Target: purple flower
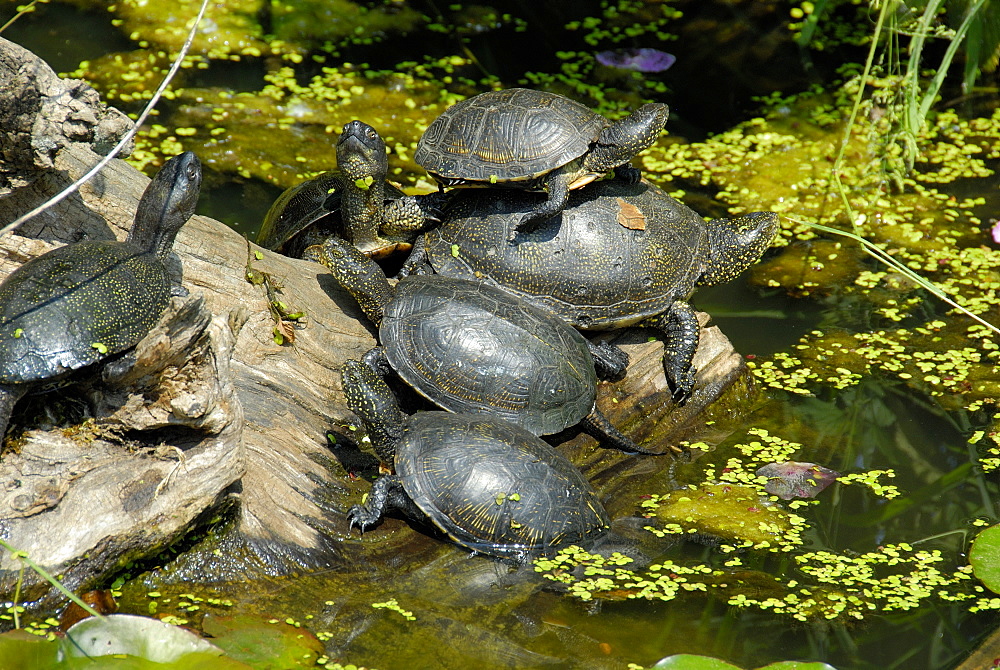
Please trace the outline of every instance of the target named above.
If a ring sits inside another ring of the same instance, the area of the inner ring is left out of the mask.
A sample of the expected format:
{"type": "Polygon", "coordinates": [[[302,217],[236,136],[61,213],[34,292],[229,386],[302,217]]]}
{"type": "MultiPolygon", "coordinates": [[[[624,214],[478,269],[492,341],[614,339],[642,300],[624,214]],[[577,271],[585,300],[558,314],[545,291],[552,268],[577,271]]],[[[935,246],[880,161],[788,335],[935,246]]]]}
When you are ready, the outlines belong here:
{"type": "Polygon", "coordinates": [[[1000,244],[1000,219],[997,219],[991,230],[991,234],[992,238],[995,243],[1000,244]]]}
{"type": "Polygon", "coordinates": [[[661,72],[672,66],[676,59],[673,55],[657,49],[649,48],[639,48],[637,49],[620,49],[603,51],[596,54],[596,60],[604,66],[634,70],[641,72],[661,72]]]}

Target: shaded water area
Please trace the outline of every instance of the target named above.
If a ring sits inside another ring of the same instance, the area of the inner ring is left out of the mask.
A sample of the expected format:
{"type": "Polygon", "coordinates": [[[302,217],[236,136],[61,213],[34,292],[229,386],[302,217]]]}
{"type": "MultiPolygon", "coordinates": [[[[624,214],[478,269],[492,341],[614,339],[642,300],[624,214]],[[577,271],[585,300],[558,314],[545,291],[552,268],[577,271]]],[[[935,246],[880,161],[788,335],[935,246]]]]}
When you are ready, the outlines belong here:
{"type": "MultiPolygon", "coordinates": [[[[751,365],[754,392],[741,385],[717,410],[719,430],[690,436],[694,459],[650,461],[632,486],[615,482],[616,497],[603,501],[630,541],[623,547],[650,555],[652,565],[627,576],[592,557],[516,567],[465,551],[413,522],[393,517],[364,535],[346,527],[330,543],[350,547],[345,556],[377,555],[379,560],[317,568],[306,565],[270,578],[252,546],[233,537],[231,517],[222,513],[170,552],[131,567],[115,582],[124,612],[175,616],[199,627],[204,615],[254,615],[317,634],[329,661],[375,668],[645,668],[674,653],[704,654],[750,669],[781,660],[823,661],[839,668],[953,668],[997,627],[996,611],[969,612],[977,598],[990,597],[965,570],[970,541],[983,526],[997,522],[997,477],[980,461],[996,443],[996,337],[861,252],[854,242],[809,231],[801,219],[851,229],[828,175],[856,89],[834,73],[843,62],[861,62],[866,49],[846,42],[804,54],[790,37],[786,5],[750,13],[750,3],[499,3],[492,7],[389,1],[358,13],[353,2],[302,2],[302,17],[273,3],[249,3],[216,20],[219,34],[243,25],[243,38],[202,45],[206,66],[183,71],[183,91],[161,105],[160,128],[146,133],[133,161],[148,170],[181,148],[197,151],[209,171],[199,210],[251,236],[280,190],[333,165],[332,139],[354,117],[373,123],[387,139],[394,179],[413,191],[433,188],[411,157],[420,130],[456,96],[480,91],[487,74],[507,85],[551,86],[615,117],[647,98],[670,103],[673,116],[661,141],[635,162],[651,180],[710,218],[770,209],[783,215],[783,232],[759,265],[727,284],[699,289],[691,303],[709,314],[751,365]],[[857,477],[797,503],[761,494],[756,468],[778,460],[814,463],[857,477]],[[658,74],[624,71],[594,64],[601,49],[657,46],[678,56],[674,67],[658,74]],[[261,49],[272,32],[287,42],[258,57],[238,49],[261,49]],[[794,98],[759,100],[775,91],[794,98]]],[[[881,186],[885,128],[860,126],[846,152],[847,198],[865,219],[859,230],[941,284],[986,320],[1000,322],[996,291],[1000,260],[989,232],[1000,211],[1000,119],[995,94],[952,113],[934,116],[919,141],[918,175],[899,193],[881,186]]],[[[121,31],[104,9],[51,4],[13,24],[3,36],[35,51],[60,71],[80,70],[110,102],[134,112],[128,68],[109,54],[130,52],[162,19],[129,8],[121,31]]],[[[879,122],[892,103],[869,95],[863,121],[879,122]]],[[[842,7],[844,31],[866,29],[864,22],[842,7]]]]}

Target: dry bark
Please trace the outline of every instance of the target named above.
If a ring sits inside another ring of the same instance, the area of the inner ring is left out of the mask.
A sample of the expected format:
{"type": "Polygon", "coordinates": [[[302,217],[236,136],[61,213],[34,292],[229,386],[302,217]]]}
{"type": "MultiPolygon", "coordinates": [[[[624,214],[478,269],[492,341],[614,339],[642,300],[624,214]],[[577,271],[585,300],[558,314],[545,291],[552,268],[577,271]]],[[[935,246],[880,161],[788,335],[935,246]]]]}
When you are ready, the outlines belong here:
{"type": "MultiPolygon", "coordinates": [[[[155,331],[137,347],[138,368],[117,381],[81,380],[96,422],[80,428],[33,427],[0,457],[0,536],[78,589],[94,585],[128,561],[151,554],[186,533],[201,513],[227,501],[236,511],[236,521],[225,539],[233,555],[191,555],[190,562],[202,577],[286,572],[308,565],[336,566],[378,552],[397,552],[413,531],[391,520],[361,539],[350,532],[344,514],[369,485],[349,477],[326,445],[325,430],[354,420],[345,405],[337,371],[346,359],[357,358],[374,345],[373,331],[354,301],[319,265],[260,250],[222,223],[197,215],[182,229],[174,247],[189,299],[176,300],[155,331]],[[273,322],[263,289],[246,280],[247,263],[281,283],[283,302],[308,314],[292,345],[278,346],[272,339],[273,322]]],[[[661,364],[662,344],[633,333],[620,340],[634,361],[625,380],[601,385],[598,404],[614,423],[646,447],[666,451],[684,437],[712,438],[704,424],[732,413],[739,402],[710,405],[738,380],[731,397],[738,402],[749,390],[741,360],[718,328],[705,328],[696,358],[698,383],[694,398],[682,409],[672,407],[661,364]]],[[[0,279],[25,261],[57,245],[87,239],[123,239],[148,178],[117,159],[80,191],[0,240],[0,279]]],[[[77,133],[54,140],[55,151],[37,151],[44,143],[32,137],[4,147],[0,171],[21,188],[0,199],[0,221],[9,221],[52,195],[95,164],[94,134],[77,133]]],[[[596,485],[613,515],[630,513],[636,487],[666,485],[671,457],[629,456],[596,448],[592,438],[569,433],[564,449],[596,485]]],[[[45,81],[47,100],[67,100],[65,114],[99,127],[106,116],[75,113],[77,84],[68,83],[64,98],[53,92],[57,85],[30,54],[0,39],[0,80],[30,87],[45,81]],[[36,73],[31,77],[13,77],[8,70],[36,73]]],[[[0,597],[7,597],[17,575],[18,561],[0,551],[0,597]]],[[[52,124],[30,124],[33,132],[56,133],[52,124]]],[[[46,590],[40,579],[30,578],[34,597],[46,590]]]]}

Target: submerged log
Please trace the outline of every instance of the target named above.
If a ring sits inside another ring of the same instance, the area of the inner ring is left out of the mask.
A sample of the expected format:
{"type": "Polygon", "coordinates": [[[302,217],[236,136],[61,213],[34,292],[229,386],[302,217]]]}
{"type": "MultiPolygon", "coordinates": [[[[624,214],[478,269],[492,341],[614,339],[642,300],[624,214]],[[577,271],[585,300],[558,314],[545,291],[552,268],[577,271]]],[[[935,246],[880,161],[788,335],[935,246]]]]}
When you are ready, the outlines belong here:
{"type": "MultiPolygon", "coordinates": [[[[175,244],[176,268],[191,297],[175,300],[155,330],[137,348],[137,367],[120,379],[104,380],[96,373],[79,375],[74,386],[44,396],[46,404],[57,406],[60,398],[84,398],[92,420],[52,426],[22,413],[15,417],[0,458],[0,537],[78,590],[96,586],[128,562],[151,556],[186,534],[206,512],[226,504],[235,519],[213,546],[228,549],[220,555],[209,547],[187,553],[180,575],[211,579],[285,573],[309,567],[337,567],[401,551],[416,532],[391,518],[362,539],[348,528],[345,512],[368,489],[368,482],[351,478],[331,452],[324,434],[331,428],[346,435],[355,419],[345,406],[338,371],[345,360],[359,357],[375,344],[374,332],[355,303],[319,265],[260,250],[223,223],[197,215],[181,230],[175,244]],[[248,280],[248,269],[269,275],[281,287],[280,300],[308,316],[295,329],[294,344],[276,345],[272,332],[275,326],[263,287],[248,280]]],[[[673,407],[660,362],[663,346],[636,330],[616,337],[634,361],[624,381],[601,384],[598,403],[611,420],[644,446],[668,453],[682,438],[715,439],[725,433],[726,418],[737,414],[751,388],[741,359],[718,328],[705,327],[695,361],[698,369],[696,393],[684,408],[673,407]],[[730,388],[726,402],[715,402],[730,388]]],[[[0,239],[0,279],[27,260],[59,245],[86,239],[124,238],[148,179],[123,161],[115,160],[79,192],[0,239]]],[[[58,192],[100,159],[92,145],[108,143],[108,132],[81,133],[43,141],[29,137],[3,147],[0,172],[14,189],[0,200],[0,221],[10,221],[58,192]],[[38,145],[57,149],[39,153],[38,145]]],[[[595,484],[613,516],[635,511],[635,493],[664,489],[672,484],[672,457],[631,456],[601,449],[586,435],[567,433],[562,448],[595,484]]],[[[81,85],[45,76],[15,77],[10,73],[48,69],[28,52],[0,39],[0,90],[21,100],[40,94],[9,89],[44,80],[48,98],[58,98],[52,87],[63,81],[67,100],[93,102],[87,122],[99,126],[112,114],[91,96],[71,95],[81,85]]],[[[21,565],[9,552],[0,551],[0,597],[11,598],[21,565]]],[[[28,599],[50,594],[46,583],[28,571],[28,599]]],[[[50,135],[58,130],[49,124],[29,124],[22,119],[17,126],[50,135]]]]}

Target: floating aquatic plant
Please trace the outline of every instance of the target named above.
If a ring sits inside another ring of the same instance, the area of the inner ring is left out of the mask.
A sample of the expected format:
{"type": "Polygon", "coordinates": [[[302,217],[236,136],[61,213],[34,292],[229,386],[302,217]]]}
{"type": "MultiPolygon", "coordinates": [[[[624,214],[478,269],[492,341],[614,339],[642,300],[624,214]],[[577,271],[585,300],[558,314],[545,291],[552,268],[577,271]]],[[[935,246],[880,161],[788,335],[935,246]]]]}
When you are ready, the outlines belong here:
{"type": "MultiPolygon", "coordinates": [[[[877,549],[859,554],[828,551],[804,551],[803,533],[811,527],[811,522],[792,510],[815,506],[818,500],[796,500],[783,509],[777,497],[767,494],[768,477],[754,474],[765,459],[785,463],[802,446],[759,429],[750,429],[753,440],[735,445],[742,456],[728,459],[723,468],[705,467],[703,483],[662,496],[646,496],[640,507],[659,523],[647,528],[658,535],[716,535],[719,560],[712,562],[662,560],[641,571],[633,568],[631,559],[617,554],[606,557],[571,546],[554,557],[536,560],[534,568],[578,598],[671,600],[685,593],[699,592],[723,598],[731,606],[761,609],[803,621],[819,619],[861,619],[872,614],[916,609],[930,599],[971,602],[973,608],[1000,607],[982,596],[984,590],[972,576],[972,566],[945,568],[946,558],[939,550],[923,550],[904,542],[881,544],[877,549]],[[748,555],[751,563],[755,552],[778,553],[791,557],[793,569],[776,577],[745,568],[748,555]],[[716,509],[718,515],[699,512],[699,501],[709,501],[703,509],[716,509]],[[765,508],[772,512],[757,523],[749,522],[765,508]]],[[[839,484],[860,484],[886,500],[898,495],[897,488],[881,481],[895,476],[891,470],[873,470],[836,477],[839,484]]]]}

